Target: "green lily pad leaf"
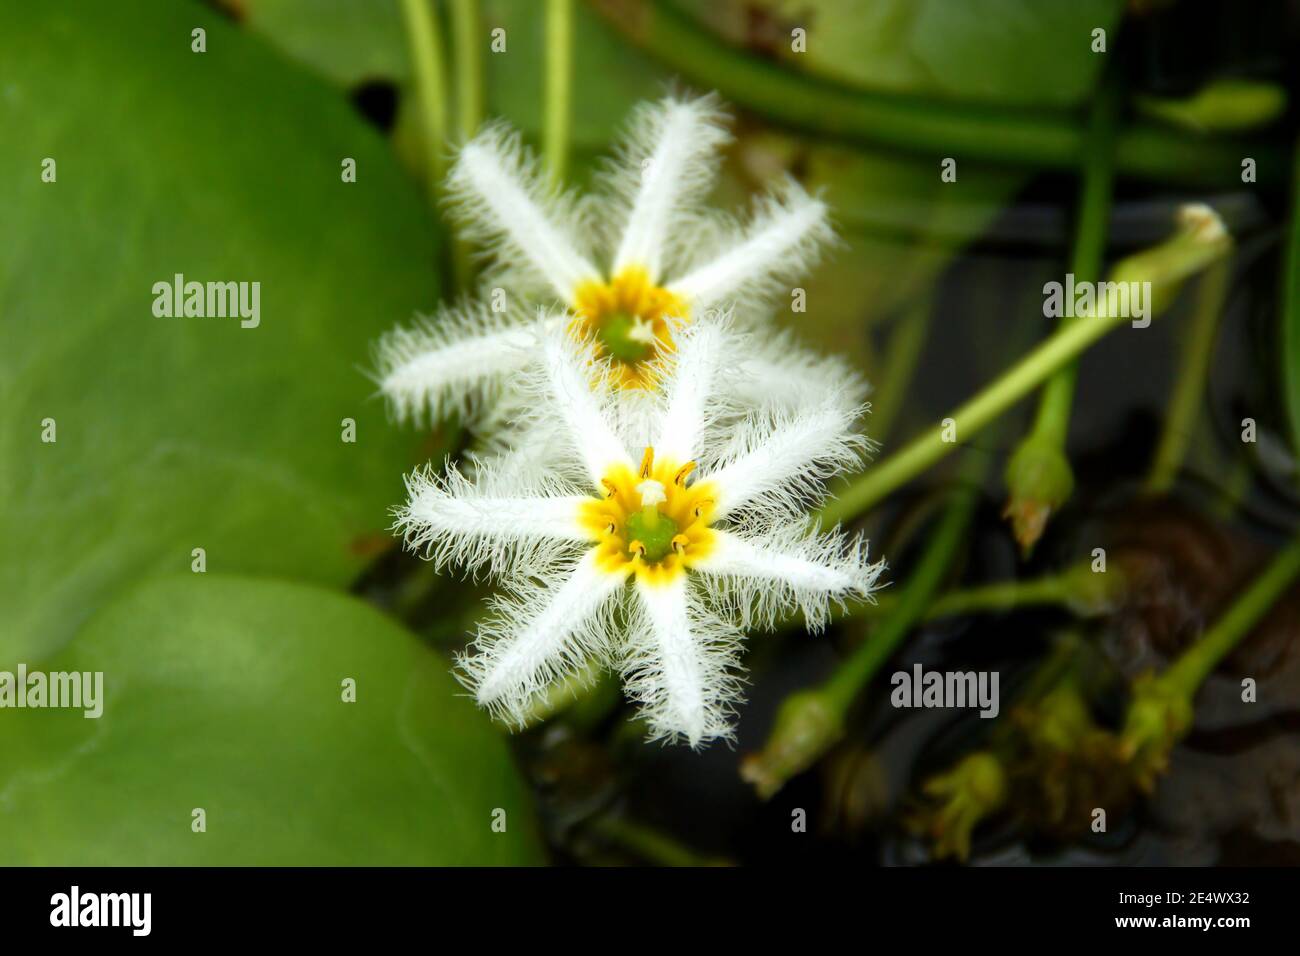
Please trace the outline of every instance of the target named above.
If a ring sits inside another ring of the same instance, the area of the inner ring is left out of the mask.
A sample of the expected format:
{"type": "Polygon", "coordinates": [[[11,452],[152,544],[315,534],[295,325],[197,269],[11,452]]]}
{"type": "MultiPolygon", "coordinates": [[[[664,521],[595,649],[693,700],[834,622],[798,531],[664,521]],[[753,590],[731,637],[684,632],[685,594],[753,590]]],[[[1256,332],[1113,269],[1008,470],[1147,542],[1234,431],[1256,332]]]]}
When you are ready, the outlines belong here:
{"type": "Polygon", "coordinates": [[[686,8],[734,43],[760,50],[793,68],[866,89],[941,96],[948,99],[993,102],[1008,105],[1059,107],[1079,105],[1089,94],[1106,55],[1092,52],[1092,30],[1106,29],[1109,50],[1123,7],[1121,0],[1074,0],[1058,3],[1031,0],[803,0],[684,0],[686,8]],[[794,49],[795,29],[803,29],[803,50],[794,49]]]}
{"type": "Polygon", "coordinates": [[[199,3],[141,2],[129,17],[96,0],[69,0],[56,4],[5,4],[0,10],[0,125],[0,181],[5,182],[5,228],[0,236],[0,399],[0,666],[33,660],[65,643],[84,619],[124,584],[146,573],[187,570],[201,558],[210,571],[271,573],[334,585],[347,583],[375,550],[388,545],[386,509],[401,496],[400,473],[413,457],[413,433],[392,428],[361,369],[379,332],[438,300],[432,265],[437,249],[431,216],[384,143],[330,87],[279,58],[199,3]],[[160,298],[178,277],[204,284],[203,311],[226,317],[161,316],[160,298]],[[211,298],[207,283],[243,283],[245,317],[230,299],[211,298]],[[195,29],[205,30],[206,52],[193,52],[195,29]],[[356,162],[356,183],[343,181],[348,159],[356,162]]]}
{"type": "Polygon", "coordinates": [[[401,0],[377,3],[372,0],[243,0],[240,5],[244,22],[249,30],[264,37],[292,58],[308,66],[333,82],[349,88],[368,81],[386,81],[404,84],[411,76],[401,11],[401,0]]]}
{"type": "Polygon", "coordinates": [[[503,739],[450,678],[445,662],[389,618],[354,598],[306,585],[212,574],[157,578],[104,609],[42,672],[102,672],[102,716],[87,719],[81,709],[0,709],[0,865],[509,865],[541,862],[541,850],[526,794],[503,739]],[[356,700],[345,700],[351,680],[356,700]]]}

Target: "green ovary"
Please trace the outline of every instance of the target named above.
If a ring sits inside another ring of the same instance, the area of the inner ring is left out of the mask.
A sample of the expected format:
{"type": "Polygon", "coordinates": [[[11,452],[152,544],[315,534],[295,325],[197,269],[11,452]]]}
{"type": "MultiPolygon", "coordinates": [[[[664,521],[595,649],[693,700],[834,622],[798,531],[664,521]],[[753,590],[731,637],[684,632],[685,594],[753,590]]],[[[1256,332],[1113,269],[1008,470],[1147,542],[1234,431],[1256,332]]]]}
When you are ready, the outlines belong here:
{"type": "Polygon", "coordinates": [[[640,542],[645,548],[643,559],[648,562],[656,562],[662,559],[672,551],[672,542],[678,531],[676,523],[670,518],[657,512],[656,508],[648,507],[629,516],[626,523],[626,539],[630,546],[633,541],[640,542]]]}
{"type": "Polygon", "coordinates": [[[622,362],[633,364],[646,359],[652,351],[653,343],[634,337],[634,331],[639,323],[639,317],[621,311],[612,313],[601,323],[597,333],[598,339],[609,355],[622,362]]]}

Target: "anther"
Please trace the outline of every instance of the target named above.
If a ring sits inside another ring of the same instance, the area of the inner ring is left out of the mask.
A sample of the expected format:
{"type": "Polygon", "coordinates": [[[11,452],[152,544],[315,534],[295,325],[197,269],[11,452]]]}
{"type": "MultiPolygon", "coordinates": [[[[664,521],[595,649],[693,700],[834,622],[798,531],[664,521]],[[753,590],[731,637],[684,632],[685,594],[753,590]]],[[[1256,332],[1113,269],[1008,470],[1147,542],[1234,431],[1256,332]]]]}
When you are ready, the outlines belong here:
{"type": "Polygon", "coordinates": [[[644,452],[639,472],[639,476],[643,479],[649,478],[653,467],[654,452],[653,447],[647,446],[644,452]]]}
{"type": "Polygon", "coordinates": [[[641,557],[645,556],[647,550],[645,545],[640,540],[633,540],[628,546],[628,550],[630,553],[634,553],[641,557]]]}
{"type": "Polygon", "coordinates": [[[683,554],[690,542],[688,538],[682,534],[678,534],[673,537],[671,543],[674,553],[683,554]]]}
{"type": "Polygon", "coordinates": [[[689,461],[675,474],[674,483],[680,487],[684,487],[686,479],[696,466],[695,461],[689,461]]]}

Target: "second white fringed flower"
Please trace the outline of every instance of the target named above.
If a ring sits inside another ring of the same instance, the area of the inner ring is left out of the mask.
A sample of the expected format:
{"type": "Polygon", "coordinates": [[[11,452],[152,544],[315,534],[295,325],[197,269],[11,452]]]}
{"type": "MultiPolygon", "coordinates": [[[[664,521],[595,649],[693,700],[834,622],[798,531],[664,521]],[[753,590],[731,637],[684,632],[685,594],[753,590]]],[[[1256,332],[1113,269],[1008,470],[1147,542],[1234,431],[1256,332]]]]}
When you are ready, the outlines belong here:
{"type": "MultiPolygon", "coordinates": [[[[681,328],[713,309],[730,306],[745,319],[762,314],[761,300],[811,267],[831,237],[825,205],[788,178],[759,200],[748,223],[736,224],[702,205],[716,177],[720,148],[728,139],[715,98],[670,98],[638,108],[629,133],[591,195],[582,203],[551,188],[517,134],[503,124],[491,125],[461,149],[448,178],[448,197],[463,223],[463,235],[487,247],[494,264],[483,280],[488,300],[443,311],[427,322],[389,332],[378,344],[376,379],[400,419],[479,411],[484,399],[509,396],[523,369],[534,360],[538,306],[580,338],[589,337],[599,356],[609,359],[616,384],[636,390],[654,386],[649,374],[673,349],[681,328]]],[[[748,374],[735,382],[751,402],[793,405],[808,399],[828,377],[859,383],[842,362],[813,358],[785,337],[749,357],[748,374]]]]}
{"type": "Polygon", "coordinates": [[[869,598],[883,564],[869,562],[865,541],[839,532],[821,533],[806,512],[823,498],[825,479],[858,463],[866,443],[853,429],[861,410],[830,384],[824,401],[792,410],[749,411],[729,407],[727,378],[741,373],[753,342],[711,316],[678,336],[674,359],[657,366],[662,382],[651,412],[628,415],[619,395],[619,370],[590,343],[577,343],[565,330],[552,328],[529,345],[540,358],[525,385],[531,408],[527,428],[551,451],[547,464],[519,456],[479,462],[470,478],[449,464],[444,477],[427,468],[408,478],[409,500],[397,514],[407,545],[436,561],[491,572],[504,587],[470,651],[459,660],[460,675],[482,706],[520,725],[537,693],[595,661],[618,669],[629,697],[640,703],[654,739],[685,740],[694,746],[731,734],[731,719],[740,697],[739,653],[746,626],[769,627],[789,613],[801,610],[811,631],[823,627],[832,603],[869,598]]]}

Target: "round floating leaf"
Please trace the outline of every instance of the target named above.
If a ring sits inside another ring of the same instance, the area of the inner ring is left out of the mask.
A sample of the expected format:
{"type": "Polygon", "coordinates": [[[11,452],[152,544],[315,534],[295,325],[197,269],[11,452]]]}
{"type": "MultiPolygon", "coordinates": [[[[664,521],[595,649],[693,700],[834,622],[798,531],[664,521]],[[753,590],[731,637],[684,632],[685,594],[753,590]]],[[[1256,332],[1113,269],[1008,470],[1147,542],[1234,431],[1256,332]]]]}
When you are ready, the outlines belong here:
{"type": "Polygon", "coordinates": [[[199,548],[209,570],[282,574],[330,584],[345,584],[387,539],[386,510],[401,495],[400,474],[413,456],[412,434],[391,428],[363,373],[370,342],[385,328],[436,302],[432,218],[379,135],[360,120],[336,90],[283,61],[214,12],[196,3],[139,2],[129,15],[96,0],[57,3],[0,5],[0,179],[5,185],[5,227],[0,236],[0,489],[0,667],[29,662],[63,644],[85,617],[126,582],[145,573],[188,570],[199,548]],[[225,316],[159,317],[155,287],[178,276],[204,284],[203,307],[225,316]],[[208,290],[207,283],[244,282],[247,318],[208,290]],[[356,160],[356,183],[343,181],[346,159],[356,160]],[[345,442],[345,418],[355,421],[356,443],[345,442]],[[258,283],[257,324],[252,327],[253,283],[258,283]],[[206,52],[193,52],[201,29],[206,52]]]}
{"type": "Polygon", "coordinates": [[[540,862],[540,850],[524,791],[501,736],[460,692],[443,660],[382,614],[355,599],[309,586],[211,574],[157,579],[107,607],[42,671],[103,672],[102,715],[95,720],[78,709],[0,709],[0,865],[501,865],[540,862]],[[355,681],[355,702],[348,702],[345,681],[355,681]]]}
{"type": "Polygon", "coordinates": [[[858,0],[675,0],[736,44],[764,52],[795,69],[866,89],[932,95],[948,99],[994,102],[1007,105],[1058,107],[1079,105],[1089,96],[1106,55],[1092,52],[1093,29],[1106,29],[1109,50],[1122,12],[1122,0],[1075,0],[1059,3],[1030,0],[858,0]]]}

